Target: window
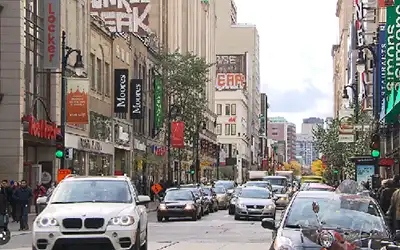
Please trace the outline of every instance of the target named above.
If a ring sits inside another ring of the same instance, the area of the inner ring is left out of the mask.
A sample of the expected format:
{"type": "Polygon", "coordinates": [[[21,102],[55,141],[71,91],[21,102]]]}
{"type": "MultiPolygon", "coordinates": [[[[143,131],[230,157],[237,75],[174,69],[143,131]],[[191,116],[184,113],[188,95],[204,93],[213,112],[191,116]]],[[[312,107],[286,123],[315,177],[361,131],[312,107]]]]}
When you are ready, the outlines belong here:
{"type": "Polygon", "coordinates": [[[102,91],[102,61],[98,58],[97,57],[96,64],[96,80],[97,88],[97,92],[101,93],[102,91]]]}
{"type": "Polygon", "coordinates": [[[217,135],[221,135],[222,133],[222,124],[217,124],[216,129],[216,133],[217,135]]]}
{"type": "Polygon", "coordinates": [[[217,110],[216,111],[217,115],[222,115],[222,104],[217,104],[217,110]]]}
{"type": "Polygon", "coordinates": [[[231,124],[231,135],[236,135],[236,124],[231,124]]]}
{"type": "Polygon", "coordinates": [[[94,91],[96,88],[96,80],[95,76],[96,68],[96,59],[94,54],[90,54],[90,60],[89,67],[90,71],[89,73],[91,80],[90,78],[91,83],[91,87],[94,91]]]}
{"type": "Polygon", "coordinates": [[[230,135],[230,124],[225,124],[225,135],[230,135]]]}
{"type": "Polygon", "coordinates": [[[272,132],[273,137],[274,136],[277,136],[279,134],[276,132],[272,132]]]}
{"type": "Polygon", "coordinates": [[[231,114],[230,110],[230,106],[231,105],[227,104],[225,106],[225,115],[230,115],[231,114]]]}
{"type": "Polygon", "coordinates": [[[231,115],[236,115],[236,104],[232,104],[231,107],[231,115]]]}
{"type": "Polygon", "coordinates": [[[109,63],[105,63],[104,67],[105,79],[105,95],[109,97],[111,93],[111,89],[110,76],[110,65],[109,63]]]}

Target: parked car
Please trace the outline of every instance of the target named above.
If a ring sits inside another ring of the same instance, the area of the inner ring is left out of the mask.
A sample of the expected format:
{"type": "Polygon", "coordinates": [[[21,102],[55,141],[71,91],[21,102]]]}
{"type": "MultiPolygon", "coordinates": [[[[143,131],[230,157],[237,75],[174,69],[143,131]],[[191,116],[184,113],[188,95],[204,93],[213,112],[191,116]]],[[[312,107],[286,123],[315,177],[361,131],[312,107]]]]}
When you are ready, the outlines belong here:
{"type": "Polygon", "coordinates": [[[218,209],[218,204],[217,195],[214,190],[215,189],[209,186],[205,186],[203,189],[203,190],[205,194],[206,199],[207,199],[209,204],[210,212],[217,212],[219,208],[218,209]]]}
{"type": "Polygon", "coordinates": [[[163,200],[158,207],[157,212],[157,219],[160,223],[164,218],[167,222],[170,218],[177,217],[182,218],[189,217],[193,220],[201,219],[202,215],[202,207],[200,199],[189,189],[174,189],[168,191],[165,196],[163,200]]]}
{"type": "Polygon", "coordinates": [[[229,202],[230,198],[229,197],[226,189],[222,186],[215,186],[214,191],[215,191],[219,209],[227,209],[229,206],[229,202]]]}
{"type": "Polygon", "coordinates": [[[247,218],[275,218],[276,208],[275,210],[275,205],[272,199],[272,194],[269,190],[265,188],[255,187],[245,187],[240,192],[236,202],[235,213],[235,220],[238,220],[244,217],[247,218]]]}
{"type": "Polygon", "coordinates": [[[106,177],[98,176],[88,177],[72,176],[61,181],[48,199],[41,198],[40,202],[47,202],[46,206],[33,223],[32,238],[33,249],[44,249],[73,248],[83,243],[99,249],[147,249],[148,240],[147,229],[148,222],[146,209],[144,205],[151,201],[149,196],[136,195],[132,192],[133,188],[129,178],[124,176],[116,177],[106,177]],[[118,237],[113,235],[118,231],[118,237]]]}
{"type": "Polygon", "coordinates": [[[276,221],[272,218],[262,219],[261,226],[272,231],[273,240],[269,249],[282,249],[286,248],[295,249],[347,249],[351,248],[358,249],[382,249],[379,245],[380,240],[386,240],[392,238],[390,231],[385,221],[383,213],[376,201],[372,197],[354,194],[342,194],[334,192],[318,191],[300,191],[295,193],[291,201],[283,215],[278,225],[276,225],[276,221]]]}
{"type": "Polygon", "coordinates": [[[215,186],[223,186],[226,190],[227,191],[227,195],[230,197],[232,194],[236,186],[237,186],[235,182],[234,181],[226,180],[217,180],[219,181],[215,182],[215,186]]]}
{"type": "Polygon", "coordinates": [[[243,185],[246,187],[253,187],[251,186],[257,187],[261,187],[269,189],[270,192],[274,191],[272,189],[272,185],[267,181],[248,181],[243,185]]]}
{"type": "Polygon", "coordinates": [[[236,201],[239,195],[239,194],[243,187],[241,186],[237,186],[239,187],[236,187],[234,191],[230,200],[229,211],[229,215],[233,215],[235,212],[236,205],[236,201]]]}

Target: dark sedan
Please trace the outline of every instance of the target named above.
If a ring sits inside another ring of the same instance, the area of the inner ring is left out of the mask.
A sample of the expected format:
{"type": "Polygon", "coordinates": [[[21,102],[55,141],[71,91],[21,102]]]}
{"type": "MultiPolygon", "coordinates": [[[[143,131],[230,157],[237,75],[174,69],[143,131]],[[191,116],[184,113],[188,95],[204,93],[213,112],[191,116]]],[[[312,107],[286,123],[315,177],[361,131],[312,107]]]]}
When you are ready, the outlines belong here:
{"type": "Polygon", "coordinates": [[[275,219],[263,219],[262,227],[273,230],[273,240],[270,249],[331,249],[344,249],[342,248],[335,248],[333,244],[345,244],[356,245],[355,249],[361,249],[366,248],[375,249],[379,249],[380,240],[390,238],[390,233],[384,219],[383,213],[377,204],[371,197],[354,194],[342,194],[333,192],[319,191],[302,191],[295,193],[280,222],[276,227],[275,219]],[[372,234],[376,240],[377,244],[376,248],[369,240],[372,234]]]}
{"type": "Polygon", "coordinates": [[[166,221],[170,218],[177,217],[181,218],[188,217],[195,221],[202,217],[201,211],[202,211],[200,200],[196,198],[192,191],[188,189],[174,189],[168,191],[165,196],[163,200],[160,204],[157,211],[157,219],[160,223],[164,218],[166,221]]]}

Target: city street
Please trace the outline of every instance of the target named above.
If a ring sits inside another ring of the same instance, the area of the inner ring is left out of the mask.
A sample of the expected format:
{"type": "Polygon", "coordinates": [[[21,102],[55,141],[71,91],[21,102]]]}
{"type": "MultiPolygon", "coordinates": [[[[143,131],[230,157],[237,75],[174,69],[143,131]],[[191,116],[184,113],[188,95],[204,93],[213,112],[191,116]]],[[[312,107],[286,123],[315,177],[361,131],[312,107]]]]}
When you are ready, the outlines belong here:
{"type": "MultiPolygon", "coordinates": [[[[195,222],[191,221],[177,220],[159,223],[156,218],[156,212],[149,212],[149,250],[182,250],[187,249],[196,250],[200,249],[215,250],[233,250],[246,249],[250,250],[267,248],[271,242],[271,232],[262,228],[260,221],[235,221],[233,217],[229,215],[227,210],[221,210],[216,213],[210,214],[195,222]]],[[[31,232],[22,232],[14,231],[11,241],[1,249],[10,250],[31,250],[31,232]]],[[[280,218],[280,212],[277,212],[277,218],[280,218]]]]}

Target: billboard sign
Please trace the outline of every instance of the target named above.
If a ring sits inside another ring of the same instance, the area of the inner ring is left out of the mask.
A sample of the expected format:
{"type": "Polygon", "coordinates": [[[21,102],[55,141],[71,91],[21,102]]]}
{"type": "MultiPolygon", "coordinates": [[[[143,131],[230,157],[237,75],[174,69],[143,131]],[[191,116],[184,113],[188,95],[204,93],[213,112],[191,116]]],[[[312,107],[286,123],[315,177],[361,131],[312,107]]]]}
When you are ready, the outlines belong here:
{"type": "Polygon", "coordinates": [[[223,90],[231,90],[246,89],[246,54],[238,54],[236,55],[217,55],[216,72],[217,73],[216,78],[216,89],[220,91],[223,90]]]}
{"type": "Polygon", "coordinates": [[[131,82],[130,96],[131,98],[131,119],[142,119],[144,115],[143,112],[143,80],[141,79],[132,79],[131,82]]]}
{"type": "Polygon", "coordinates": [[[152,32],[149,27],[149,15],[151,7],[150,0],[120,0],[116,1],[104,0],[91,0],[91,14],[98,16],[104,21],[106,26],[113,32],[122,33],[122,32],[131,33],[135,33],[141,36],[145,36],[152,32]]]}
{"type": "Polygon", "coordinates": [[[386,25],[384,24],[379,24],[379,27],[378,32],[379,30],[378,39],[378,43],[376,51],[377,59],[376,83],[374,84],[378,84],[379,94],[379,102],[377,105],[378,110],[380,111],[380,116],[382,120],[386,112],[385,111],[386,104],[385,93],[385,81],[386,67],[385,63],[386,57],[386,25]]]}
{"type": "Polygon", "coordinates": [[[114,112],[117,113],[125,113],[125,115],[128,111],[128,86],[129,70],[127,69],[115,69],[114,72],[114,112]]]}

